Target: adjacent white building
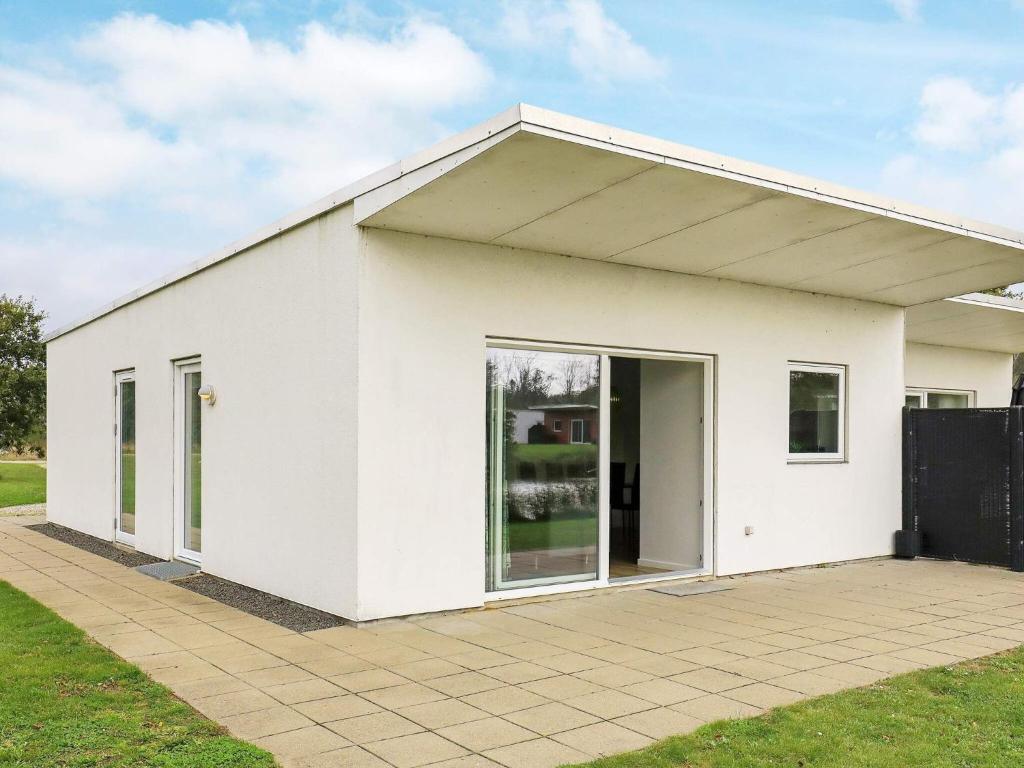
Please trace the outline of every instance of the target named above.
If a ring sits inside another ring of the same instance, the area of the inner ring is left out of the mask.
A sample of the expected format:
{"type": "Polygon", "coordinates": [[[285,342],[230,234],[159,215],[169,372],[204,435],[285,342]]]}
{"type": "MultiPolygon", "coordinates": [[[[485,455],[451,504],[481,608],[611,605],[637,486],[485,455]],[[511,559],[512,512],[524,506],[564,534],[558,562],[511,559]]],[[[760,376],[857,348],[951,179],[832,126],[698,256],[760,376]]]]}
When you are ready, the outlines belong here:
{"type": "Polygon", "coordinates": [[[1014,302],[968,293],[1024,280],[1024,235],[523,105],[342,190],[49,336],[49,520],[156,556],[193,561],[210,573],[356,620],[471,607],[510,597],[606,586],[628,580],[736,573],[888,555],[901,520],[901,407],[1006,406],[1010,399],[1011,353],[1024,348],[1024,310],[1014,302]]]}

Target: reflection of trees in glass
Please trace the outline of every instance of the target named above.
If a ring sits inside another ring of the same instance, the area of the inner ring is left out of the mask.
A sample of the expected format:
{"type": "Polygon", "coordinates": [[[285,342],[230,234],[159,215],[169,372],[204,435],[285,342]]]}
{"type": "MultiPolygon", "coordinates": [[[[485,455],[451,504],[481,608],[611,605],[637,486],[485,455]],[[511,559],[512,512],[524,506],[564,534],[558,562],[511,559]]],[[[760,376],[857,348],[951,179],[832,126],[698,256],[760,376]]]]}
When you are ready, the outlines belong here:
{"type": "Polygon", "coordinates": [[[546,438],[547,423],[557,412],[565,423],[560,435],[567,438],[573,413],[598,409],[599,356],[535,350],[493,348],[487,350],[487,426],[488,572],[493,580],[488,587],[501,589],[523,580],[538,579],[550,582],[595,577],[598,519],[597,443],[570,444],[546,438]]]}
{"type": "Polygon", "coordinates": [[[185,542],[187,549],[199,552],[201,545],[201,522],[202,508],[201,485],[202,479],[201,450],[202,428],[202,402],[198,396],[198,391],[201,386],[201,372],[191,372],[184,375],[188,399],[186,406],[186,421],[185,428],[187,443],[185,447],[185,477],[187,512],[185,526],[185,542]]]}
{"type": "Polygon", "coordinates": [[[505,501],[509,519],[521,521],[542,521],[567,517],[590,517],[598,499],[598,484],[596,478],[544,483],[530,482],[510,483],[506,490],[505,501]]]}
{"type": "Polygon", "coordinates": [[[135,494],[135,382],[130,380],[120,382],[120,403],[121,407],[120,420],[120,498],[121,530],[125,533],[134,534],[135,494]]]}
{"type": "Polygon", "coordinates": [[[551,403],[578,403],[598,404],[599,357],[595,355],[582,355],[501,349],[489,351],[487,361],[488,387],[492,381],[501,383],[505,390],[505,406],[512,409],[525,409],[533,406],[551,403]]]}

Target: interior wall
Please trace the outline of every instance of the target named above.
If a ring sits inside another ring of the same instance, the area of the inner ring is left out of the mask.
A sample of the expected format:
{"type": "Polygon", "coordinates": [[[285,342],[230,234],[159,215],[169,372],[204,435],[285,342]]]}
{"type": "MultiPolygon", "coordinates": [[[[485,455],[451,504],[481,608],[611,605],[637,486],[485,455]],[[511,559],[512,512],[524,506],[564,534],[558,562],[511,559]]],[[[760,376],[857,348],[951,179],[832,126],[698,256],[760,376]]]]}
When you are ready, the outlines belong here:
{"type": "Polygon", "coordinates": [[[352,225],[349,205],[296,228],[51,341],[48,345],[48,519],[109,541],[114,537],[114,371],[136,370],[136,549],[163,559],[173,555],[174,360],[201,355],[203,382],[216,388],[216,405],[203,405],[202,552],[204,571],[343,616],[355,615],[356,465],[356,306],[359,230],[352,225]]]}
{"type": "Polygon", "coordinates": [[[640,460],[640,401],[641,395],[640,372],[640,360],[635,358],[611,357],[610,363],[613,397],[619,396],[618,402],[611,404],[610,421],[610,461],[626,464],[626,483],[630,482],[635,466],[640,460]]]}
{"type": "Polygon", "coordinates": [[[906,386],[911,388],[968,390],[976,392],[975,407],[1007,407],[1010,401],[1012,382],[1013,355],[1004,353],[907,342],[905,353],[905,374],[906,386]]]}
{"type": "Polygon", "coordinates": [[[703,365],[692,361],[641,360],[640,505],[640,565],[671,570],[685,570],[699,567],[701,562],[703,511],[701,505],[703,490],[702,458],[703,438],[703,365]]]}
{"type": "Polygon", "coordinates": [[[368,228],[360,282],[359,407],[359,528],[360,618],[370,618],[480,605],[484,598],[485,347],[488,336],[716,355],[716,573],[726,574],[891,554],[893,533],[901,523],[901,410],[903,402],[903,310],[899,307],[480,244],[368,228]],[[848,462],[829,464],[788,464],[788,366],[790,360],[848,365],[848,462]]]}

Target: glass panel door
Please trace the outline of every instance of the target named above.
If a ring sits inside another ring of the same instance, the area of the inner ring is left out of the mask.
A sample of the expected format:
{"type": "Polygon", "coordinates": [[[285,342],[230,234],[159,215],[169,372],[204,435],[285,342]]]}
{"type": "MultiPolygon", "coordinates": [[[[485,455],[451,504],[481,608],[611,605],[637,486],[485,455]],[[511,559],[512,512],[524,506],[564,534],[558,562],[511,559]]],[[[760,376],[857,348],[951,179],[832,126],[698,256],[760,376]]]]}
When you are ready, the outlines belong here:
{"type": "Polygon", "coordinates": [[[176,553],[180,558],[199,562],[202,549],[202,402],[198,394],[203,381],[199,363],[179,365],[178,422],[177,456],[178,468],[176,475],[178,483],[176,553]]]}
{"type": "Polygon", "coordinates": [[[600,356],[499,348],[489,348],[487,354],[487,587],[489,591],[598,579],[599,488],[598,461],[600,356]]]}
{"type": "Polygon", "coordinates": [[[117,445],[116,462],[116,519],[115,540],[126,544],[134,545],[136,523],[135,516],[136,509],[135,500],[136,439],[135,420],[135,387],[134,372],[117,374],[115,381],[116,415],[116,441],[117,445]]]}

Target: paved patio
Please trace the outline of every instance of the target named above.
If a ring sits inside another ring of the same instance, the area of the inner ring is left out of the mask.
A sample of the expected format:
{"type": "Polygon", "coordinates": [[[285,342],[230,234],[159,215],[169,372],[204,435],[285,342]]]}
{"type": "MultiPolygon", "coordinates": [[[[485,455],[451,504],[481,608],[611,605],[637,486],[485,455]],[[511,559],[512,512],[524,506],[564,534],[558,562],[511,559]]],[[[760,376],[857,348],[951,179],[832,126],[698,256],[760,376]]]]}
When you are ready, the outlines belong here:
{"type": "Polygon", "coordinates": [[[541,768],[643,747],[656,739],[726,717],[748,716],[808,697],[866,684],[896,673],[983,656],[1024,643],[1024,577],[1003,570],[952,563],[886,560],[729,579],[732,590],[683,598],[637,589],[478,611],[298,634],[23,528],[18,518],[0,518],[0,577],[22,589],[173,690],[179,696],[238,736],[271,750],[285,767],[310,768],[333,766],[495,766],[541,768]]]}

